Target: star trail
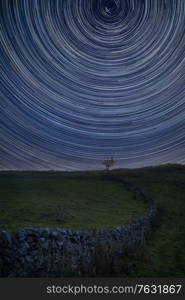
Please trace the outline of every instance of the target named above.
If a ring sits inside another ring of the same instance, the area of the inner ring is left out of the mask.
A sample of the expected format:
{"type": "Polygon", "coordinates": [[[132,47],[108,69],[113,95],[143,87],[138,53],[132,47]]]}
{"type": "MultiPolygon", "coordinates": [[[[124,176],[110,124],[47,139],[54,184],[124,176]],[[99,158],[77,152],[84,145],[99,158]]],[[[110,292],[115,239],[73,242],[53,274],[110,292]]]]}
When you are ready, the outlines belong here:
{"type": "Polygon", "coordinates": [[[104,168],[101,163],[105,158],[114,157],[116,167],[139,167],[164,163],[185,163],[185,0],[180,0],[0,0],[0,169],[51,169],[72,170],[104,168]]]}

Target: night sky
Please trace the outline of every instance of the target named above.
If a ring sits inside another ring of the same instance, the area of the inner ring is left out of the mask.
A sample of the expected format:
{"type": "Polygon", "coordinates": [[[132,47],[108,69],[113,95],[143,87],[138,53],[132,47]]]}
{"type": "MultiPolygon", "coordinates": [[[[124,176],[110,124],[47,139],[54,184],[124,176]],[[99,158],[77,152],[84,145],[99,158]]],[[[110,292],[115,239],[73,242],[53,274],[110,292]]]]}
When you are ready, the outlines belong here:
{"type": "Polygon", "coordinates": [[[102,161],[113,156],[115,160],[115,167],[137,167],[167,163],[185,163],[185,0],[0,0],[0,169],[51,169],[74,170],[103,168],[102,161]]]}

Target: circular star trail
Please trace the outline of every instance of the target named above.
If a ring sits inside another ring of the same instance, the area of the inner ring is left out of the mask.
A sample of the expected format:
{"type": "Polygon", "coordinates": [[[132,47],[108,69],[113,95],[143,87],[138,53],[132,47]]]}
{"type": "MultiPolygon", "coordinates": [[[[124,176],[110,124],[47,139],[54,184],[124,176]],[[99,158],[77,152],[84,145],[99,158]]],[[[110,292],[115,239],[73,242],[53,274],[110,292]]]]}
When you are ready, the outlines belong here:
{"type": "Polygon", "coordinates": [[[185,0],[13,0],[0,0],[0,169],[85,169],[102,168],[101,162],[106,158],[115,157],[115,167],[137,167],[172,162],[185,163],[185,0]]]}

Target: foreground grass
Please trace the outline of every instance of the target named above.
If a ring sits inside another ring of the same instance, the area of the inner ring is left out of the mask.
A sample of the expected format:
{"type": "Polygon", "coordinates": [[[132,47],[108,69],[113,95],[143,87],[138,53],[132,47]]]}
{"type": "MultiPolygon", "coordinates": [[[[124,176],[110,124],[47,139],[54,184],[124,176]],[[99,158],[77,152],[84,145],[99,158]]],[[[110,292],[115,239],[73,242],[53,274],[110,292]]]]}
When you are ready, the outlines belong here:
{"type": "Polygon", "coordinates": [[[158,277],[163,276],[185,277],[185,167],[181,166],[171,166],[167,166],[152,168],[147,168],[135,170],[118,170],[113,172],[116,174],[125,177],[142,188],[146,194],[153,198],[157,201],[159,209],[159,222],[158,227],[151,235],[147,243],[142,256],[135,260],[134,263],[136,264],[138,276],[154,276],[158,277]]]}
{"type": "Polygon", "coordinates": [[[106,180],[99,174],[65,173],[59,172],[55,173],[51,172],[0,172],[0,229],[15,229],[30,226],[34,226],[41,227],[45,226],[50,227],[60,227],[80,229],[101,228],[107,228],[126,224],[134,218],[142,216],[148,212],[149,207],[149,203],[145,203],[140,197],[136,197],[135,194],[125,188],[123,184],[106,180]]]}
{"type": "MultiPolygon", "coordinates": [[[[1,228],[17,228],[29,225],[40,226],[61,226],[73,228],[89,228],[110,227],[122,224],[126,224],[131,219],[144,214],[148,211],[148,207],[139,198],[135,198],[133,193],[127,191],[121,183],[109,182],[102,179],[103,172],[98,172],[59,173],[29,173],[28,178],[25,172],[18,173],[6,172],[0,173],[0,212],[1,228]]],[[[138,257],[129,257],[121,259],[120,264],[131,263],[136,265],[136,272],[132,276],[150,277],[148,276],[161,277],[167,276],[176,277],[185,277],[185,271],[185,167],[176,165],[170,166],[129,170],[114,170],[110,173],[122,177],[134,183],[139,187],[149,196],[157,201],[159,211],[158,226],[149,238],[142,252],[138,257]]],[[[121,273],[114,276],[122,276],[121,273]]]]}

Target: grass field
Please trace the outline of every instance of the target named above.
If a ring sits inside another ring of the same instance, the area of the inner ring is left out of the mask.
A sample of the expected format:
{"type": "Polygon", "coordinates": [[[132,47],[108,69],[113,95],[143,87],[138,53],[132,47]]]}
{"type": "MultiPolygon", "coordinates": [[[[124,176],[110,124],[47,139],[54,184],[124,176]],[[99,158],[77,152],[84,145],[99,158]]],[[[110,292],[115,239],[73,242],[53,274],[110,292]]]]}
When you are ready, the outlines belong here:
{"type": "Polygon", "coordinates": [[[135,261],[138,271],[136,275],[146,277],[152,276],[161,277],[167,276],[176,277],[185,277],[185,166],[171,165],[157,167],[140,169],[136,170],[122,170],[112,171],[116,174],[125,177],[142,188],[148,196],[154,198],[157,202],[159,210],[159,226],[151,235],[144,250],[144,255],[135,261]]]}
{"type": "Polygon", "coordinates": [[[78,229],[105,228],[126,224],[134,218],[142,216],[148,212],[149,208],[149,203],[144,203],[143,199],[132,192],[127,190],[122,183],[117,183],[103,179],[101,174],[84,174],[78,173],[28,172],[4,172],[0,174],[0,225],[2,229],[15,229],[23,227],[32,226],[62,227],[78,229]]]}
{"type": "MultiPolygon", "coordinates": [[[[30,225],[35,226],[46,226],[78,228],[97,228],[104,227],[108,228],[117,225],[126,224],[135,217],[141,216],[147,213],[149,206],[139,198],[135,198],[133,193],[126,190],[121,183],[106,181],[102,179],[103,171],[95,171],[91,172],[61,173],[54,173],[50,172],[44,173],[26,173],[0,172],[0,216],[1,228],[12,229],[30,225]]],[[[146,277],[153,276],[157,276],[161,277],[165,276],[184,277],[185,271],[185,166],[170,165],[168,166],[162,166],[131,170],[114,170],[109,173],[125,178],[139,187],[150,197],[156,200],[159,208],[158,227],[151,235],[147,242],[143,252],[138,258],[128,258],[128,262],[130,261],[136,265],[136,274],[133,275],[146,277]]]]}

